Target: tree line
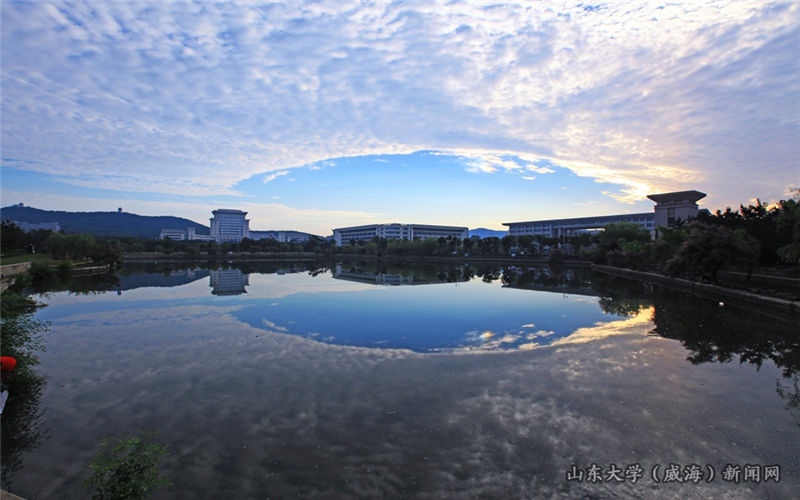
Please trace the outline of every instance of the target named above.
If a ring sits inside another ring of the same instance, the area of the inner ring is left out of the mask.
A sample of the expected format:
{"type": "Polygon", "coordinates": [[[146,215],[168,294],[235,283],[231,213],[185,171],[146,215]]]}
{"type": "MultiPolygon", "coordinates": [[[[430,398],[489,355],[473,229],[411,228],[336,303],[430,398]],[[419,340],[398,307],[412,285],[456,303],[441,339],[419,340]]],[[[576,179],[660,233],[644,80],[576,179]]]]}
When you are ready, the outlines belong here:
{"type": "Polygon", "coordinates": [[[218,243],[211,241],[179,241],[136,238],[96,238],[87,234],[67,234],[43,230],[25,233],[10,222],[2,222],[2,254],[26,251],[46,252],[55,258],[88,259],[100,263],[116,263],[124,253],[151,252],[168,255],[179,254],[191,257],[212,259],[235,254],[281,254],[308,253],[320,255],[409,256],[526,257],[547,259],[553,265],[572,259],[588,260],[595,263],[664,273],[670,275],[716,282],[719,271],[729,267],[751,272],[758,265],[798,264],[800,260],[800,189],[794,189],[790,198],[769,206],[758,199],[755,204],[740,205],[738,211],[729,208],[715,213],[701,212],[695,220],[678,222],[673,228],[657,228],[657,238],[653,239],[649,231],[634,223],[616,223],[605,226],[602,231],[588,232],[557,238],[533,235],[459,239],[453,236],[410,240],[390,240],[376,237],[369,240],[349,241],[338,247],[332,240],[313,236],[306,241],[282,242],[271,239],[254,240],[246,238],[236,243],[218,243]]]}

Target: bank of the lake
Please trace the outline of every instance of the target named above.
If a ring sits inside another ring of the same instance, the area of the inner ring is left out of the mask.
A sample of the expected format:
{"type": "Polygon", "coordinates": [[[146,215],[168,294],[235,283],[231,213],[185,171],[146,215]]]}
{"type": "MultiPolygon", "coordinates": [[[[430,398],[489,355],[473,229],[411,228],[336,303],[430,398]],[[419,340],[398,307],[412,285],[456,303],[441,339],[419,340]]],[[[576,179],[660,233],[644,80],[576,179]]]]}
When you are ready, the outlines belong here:
{"type": "MultiPolygon", "coordinates": [[[[696,296],[721,301],[731,301],[746,306],[763,308],[764,310],[793,317],[800,317],[800,300],[788,300],[783,298],[750,292],[738,289],[667,276],[661,274],[609,266],[592,264],[591,270],[622,277],[639,280],[681,291],[690,293],[696,296]]],[[[800,291],[800,280],[782,277],[778,283],[784,286],[797,286],[800,291]]]]}

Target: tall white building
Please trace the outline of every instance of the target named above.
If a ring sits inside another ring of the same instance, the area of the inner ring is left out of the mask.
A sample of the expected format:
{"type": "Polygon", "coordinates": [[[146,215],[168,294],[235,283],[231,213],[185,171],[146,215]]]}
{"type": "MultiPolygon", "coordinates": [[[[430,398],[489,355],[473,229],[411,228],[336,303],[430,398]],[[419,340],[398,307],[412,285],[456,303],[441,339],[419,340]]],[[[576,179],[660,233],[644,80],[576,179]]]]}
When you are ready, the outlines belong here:
{"type": "Polygon", "coordinates": [[[218,209],[211,212],[214,217],[210,219],[210,233],[216,242],[239,242],[244,238],[249,237],[249,220],[245,218],[247,213],[241,210],[229,209],[218,209]]]}
{"type": "Polygon", "coordinates": [[[391,223],[393,224],[376,224],[333,229],[334,239],[337,245],[347,244],[352,241],[365,240],[370,240],[375,237],[398,240],[408,240],[445,237],[451,236],[461,239],[466,239],[469,231],[467,227],[391,223]]]}

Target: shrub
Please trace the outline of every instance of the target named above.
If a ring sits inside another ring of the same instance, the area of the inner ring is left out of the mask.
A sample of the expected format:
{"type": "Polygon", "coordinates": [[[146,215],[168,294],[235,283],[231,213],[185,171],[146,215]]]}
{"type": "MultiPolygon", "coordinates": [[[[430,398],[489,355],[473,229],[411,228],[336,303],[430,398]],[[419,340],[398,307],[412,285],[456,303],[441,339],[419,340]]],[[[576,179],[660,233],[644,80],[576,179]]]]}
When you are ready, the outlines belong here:
{"type": "Polygon", "coordinates": [[[134,500],[144,499],[160,487],[172,484],[159,475],[159,465],[166,453],[163,445],[148,442],[154,431],[146,431],[141,436],[119,439],[117,445],[110,449],[111,437],[104,439],[101,445],[101,451],[90,461],[91,477],[81,483],[85,486],[94,488],[93,500],[134,500]]]}

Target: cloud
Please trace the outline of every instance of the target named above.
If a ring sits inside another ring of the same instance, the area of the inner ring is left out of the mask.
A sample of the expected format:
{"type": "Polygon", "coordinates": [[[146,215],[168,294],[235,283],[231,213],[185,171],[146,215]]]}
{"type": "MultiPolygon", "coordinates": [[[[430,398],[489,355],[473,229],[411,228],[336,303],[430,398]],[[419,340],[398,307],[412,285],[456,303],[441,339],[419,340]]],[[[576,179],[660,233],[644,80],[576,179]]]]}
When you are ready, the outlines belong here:
{"type": "Polygon", "coordinates": [[[281,171],[266,175],[263,179],[263,183],[267,183],[272,181],[276,179],[277,177],[282,176],[289,174],[289,170],[284,170],[286,171],[281,171]]]}
{"type": "Polygon", "coordinates": [[[123,2],[76,4],[63,2],[2,2],[2,142],[5,155],[26,162],[20,168],[62,176],[65,182],[102,187],[125,185],[138,192],[191,192],[199,196],[228,191],[242,179],[345,156],[405,153],[421,150],[451,150],[472,158],[467,168],[480,173],[543,172],[504,157],[509,153],[525,161],[547,160],[581,175],[626,186],[612,196],[627,202],[653,191],[713,186],[718,198],[778,197],[797,176],[800,67],[795,48],[800,44],[800,4],[738,2],[643,4],[601,2],[589,9],[573,3],[518,5],[457,2],[418,5],[399,3],[352,4],[325,1],[306,4],[123,2]],[[495,154],[490,161],[481,152],[495,154]]]}

